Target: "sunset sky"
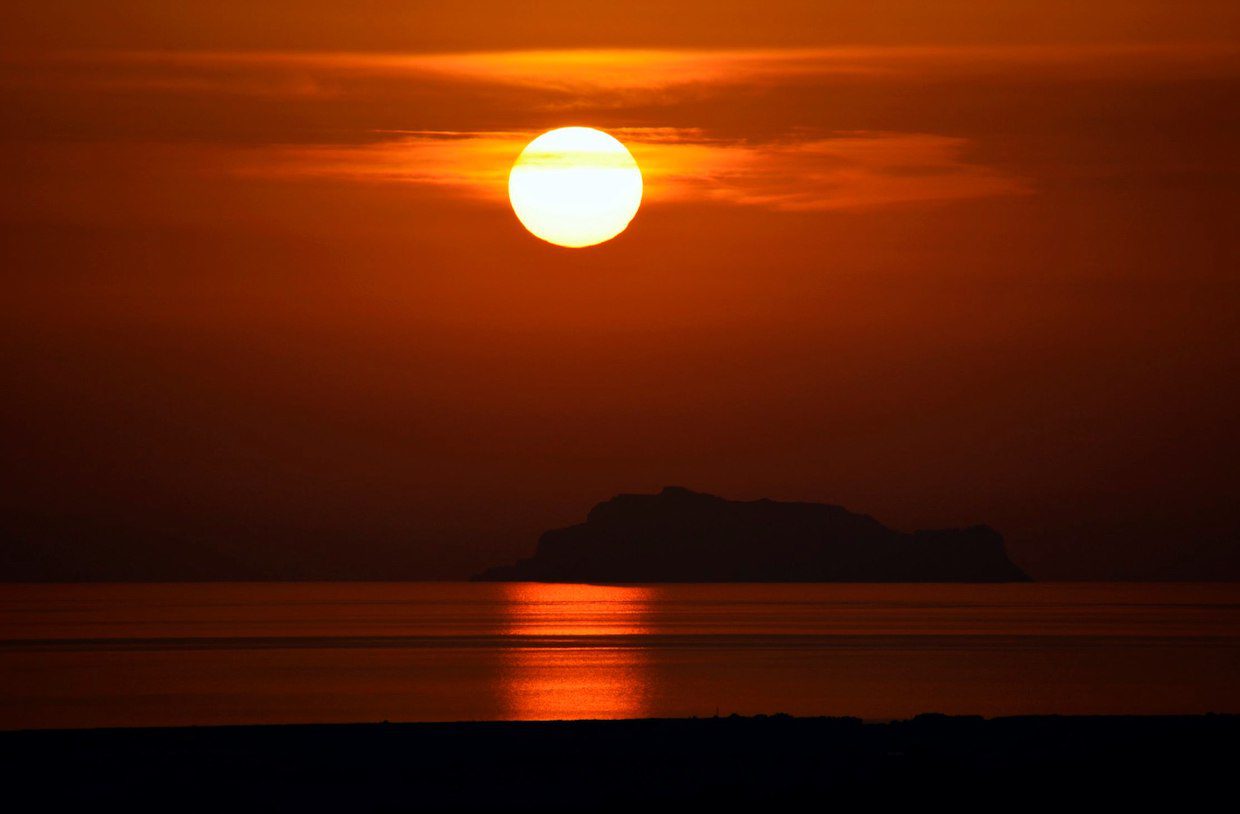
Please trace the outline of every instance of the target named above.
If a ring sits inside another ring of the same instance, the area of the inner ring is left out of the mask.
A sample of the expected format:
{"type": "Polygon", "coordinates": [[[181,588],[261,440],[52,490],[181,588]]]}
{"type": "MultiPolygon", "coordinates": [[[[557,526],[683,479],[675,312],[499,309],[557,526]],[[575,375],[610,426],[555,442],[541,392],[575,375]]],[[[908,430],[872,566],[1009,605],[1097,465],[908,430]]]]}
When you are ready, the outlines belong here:
{"type": "Polygon", "coordinates": [[[575,522],[607,496],[677,484],[730,497],[830,501],[903,529],[988,523],[1005,535],[1012,558],[1036,578],[1240,576],[1240,250],[1240,4],[1233,2],[697,2],[665,3],[353,2],[52,2],[0,9],[0,274],[5,294],[0,336],[6,487],[0,500],[0,578],[457,578],[528,552],[542,530],[575,522]],[[507,174],[521,148],[541,132],[570,124],[601,128],[627,144],[645,178],[643,205],[626,232],[604,245],[573,251],[538,241],[520,226],[507,200],[507,174]]]}

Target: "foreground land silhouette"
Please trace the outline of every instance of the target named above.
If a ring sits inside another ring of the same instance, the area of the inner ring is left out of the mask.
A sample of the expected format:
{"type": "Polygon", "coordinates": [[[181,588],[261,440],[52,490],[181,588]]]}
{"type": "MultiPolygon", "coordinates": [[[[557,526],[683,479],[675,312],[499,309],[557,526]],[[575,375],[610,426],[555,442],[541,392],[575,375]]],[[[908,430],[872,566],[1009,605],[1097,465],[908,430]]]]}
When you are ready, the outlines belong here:
{"type": "Polygon", "coordinates": [[[475,576],[476,581],[508,581],[650,583],[665,582],[997,582],[1028,581],[1027,575],[1007,558],[1002,537],[988,526],[900,533],[871,518],[830,504],[731,500],[678,487],[668,487],[656,494],[620,494],[593,507],[584,523],[543,533],[534,555],[511,565],[493,567],[475,576]]]}
{"type": "Polygon", "coordinates": [[[842,801],[867,801],[875,805],[978,802],[1000,807],[1033,800],[1061,803],[1168,800],[1182,807],[1230,791],[1240,735],[1239,716],[1129,717],[1022,717],[990,719],[930,715],[893,723],[864,723],[858,719],[769,717],[567,722],[499,722],[36,731],[0,733],[7,798],[40,802],[37,811],[87,805],[92,810],[162,810],[166,811],[643,810],[656,805],[689,804],[715,810],[820,809],[842,801]]]}

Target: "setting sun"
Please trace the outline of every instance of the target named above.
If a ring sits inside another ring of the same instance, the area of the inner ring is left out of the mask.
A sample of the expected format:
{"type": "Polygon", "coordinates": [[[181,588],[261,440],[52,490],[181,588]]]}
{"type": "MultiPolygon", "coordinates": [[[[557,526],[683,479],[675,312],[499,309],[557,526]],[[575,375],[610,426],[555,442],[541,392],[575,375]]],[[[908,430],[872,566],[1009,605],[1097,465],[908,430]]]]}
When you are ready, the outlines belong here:
{"type": "Polygon", "coordinates": [[[925,809],[935,798],[1170,801],[1194,811],[1231,792],[1240,746],[1240,228],[1240,0],[811,0],[645,2],[364,0],[51,0],[0,3],[0,381],[9,382],[0,410],[0,654],[0,757],[7,795],[47,811],[279,808],[291,811],[524,810],[753,808],[780,814],[814,803],[925,809]]]}
{"type": "Polygon", "coordinates": [[[594,245],[612,239],[626,228],[640,206],[643,186],[641,171],[627,148],[615,138],[599,130],[583,127],[566,127],[544,133],[529,143],[515,161],[509,176],[509,197],[518,219],[535,236],[559,246],[577,248],[594,245]]]}

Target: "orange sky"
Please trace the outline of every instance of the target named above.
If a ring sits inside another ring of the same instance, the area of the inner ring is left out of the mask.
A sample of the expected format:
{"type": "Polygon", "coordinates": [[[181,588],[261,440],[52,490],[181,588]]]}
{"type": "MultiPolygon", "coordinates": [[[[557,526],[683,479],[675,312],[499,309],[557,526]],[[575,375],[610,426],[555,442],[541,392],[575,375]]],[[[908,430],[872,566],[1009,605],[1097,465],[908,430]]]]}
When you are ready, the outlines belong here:
{"type": "Polygon", "coordinates": [[[1194,557],[1197,569],[1240,576],[1236,417],[1238,404],[1237,164],[1240,10],[1235,3],[969,3],[632,3],[608,6],[420,3],[47,3],[0,11],[0,270],[8,308],[0,333],[5,459],[16,478],[3,497],[4,576],[156,577],[165,576],[457,576],[528,550],[541,529],[574,522],[607,495],[680,484],[737,498],[823,499],[907,528],[988,522],[1006,535],[1014,559],[1036,576],[1156,576],[1194,557]],[[524,233],[505,201],[505,174],[521,146],[540,131],[574,123],[607,129],[627,143],[646,174],[646,202],[626,233],[593,250],[558,250],[524,233]]]}

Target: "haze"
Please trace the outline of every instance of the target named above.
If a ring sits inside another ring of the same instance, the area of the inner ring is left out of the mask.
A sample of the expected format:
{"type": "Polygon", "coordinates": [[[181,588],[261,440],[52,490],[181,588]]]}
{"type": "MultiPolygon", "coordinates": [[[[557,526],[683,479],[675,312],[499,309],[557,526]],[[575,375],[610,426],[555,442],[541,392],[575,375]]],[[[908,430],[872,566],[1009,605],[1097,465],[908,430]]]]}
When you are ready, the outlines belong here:
{"type": "Polygon", "coordinates": [[[130,3],[44,3],[0,10],[0,241],[3,495],[0,499],[0,579],[456,578],[529,552],[541,530],[574,522],[607,496],[677,484],[730,497],[831,501],[905,530],[986,523],[1004,533],[1012,558],[1036,578],[1240,577],[1236,418],[1240,401],[1237,168],[1240,8],[1234,3],[1067,3],[899,2],[845,11],[810,2],[625,4],[623,9],[554,2],[537,15],[507,4],[360,3],[346,13],[309,3],[130,3]],[[568,124],[598,127],[624,140],[647,183],[640,213],[625,233],[601,247],[566,251],[532,238],[513,217],[504,183],[513,158],[535,134],[568,124]]]}

